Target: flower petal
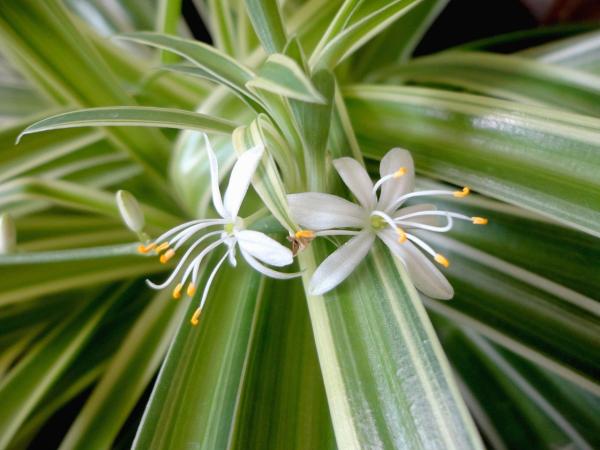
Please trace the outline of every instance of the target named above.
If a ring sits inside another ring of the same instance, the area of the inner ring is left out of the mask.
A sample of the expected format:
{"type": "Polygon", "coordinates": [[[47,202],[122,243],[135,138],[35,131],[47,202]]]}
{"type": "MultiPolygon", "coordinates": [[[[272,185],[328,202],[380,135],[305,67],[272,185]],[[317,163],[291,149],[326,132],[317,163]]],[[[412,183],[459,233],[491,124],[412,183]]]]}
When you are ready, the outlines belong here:
{"type": "Polygon", "coordinates": [[[424,294],[434,299],[447,300],[452,298],[454,294],[453,288],[446,278],[424,254],[414,245],[408,241],[401,243],[398,242],[397,235],[395,231],[389,228],[377,234],[391,251],[396,256],[402,261],[406,268],[415,287],[424,294]]]}
{"type": "Polygon", "coordinates": [[[365,209],[372,210],[376,202],[376,198],[373,189],[373,184],[366,170],[359,162],[352,158],[348,157],[343,157],[333,161],[334,166],[341,178],[359,202],[365,209]]]}
{"type": "Polygon", "coordinates": [[[238,244],[241,250],[247,253],[261,261],[267,264],[280,267],[293,263],[293,255],[290,249],[282,245],[273,239],[261,232],[250,230],[243,230],[236,233],[238,244]]]}
{"type": "Polygon", "coordinates": [[[224,197],[224,207],[227,213],[233,218],[237,217],[241,205],[265,148],[261,145],[250,149],[241,154],[238,158],[232,169],[228,185],[224,197]]]}
{"type": "Polygon", "coordinates": [[[368,216],[366,211],[356,204],[342,198],[329,194],[312,192],[287,195],[287,198],[291,214],[294,220],[304,227],[313,230],[319,230],[333,228],[348,227],[363,228],[367,222],[368,216]]]}
{"type": "Polygon", "coordinates": [[[348,241],[331,254],[322,262],[314,273],[311,279],[309,289],[311,295],[321,295],[333,289],[346,279],[367,255],[373,244],[375,236],[372,232],[365,230],[348,241]]]}
{"type": "Polygon", "coordinates": [[[406,193],[411,192],[414,188],[414,164],[411,154],[406,150],[399,148],[393,148],[382,159],[380,165],[380,173],[381,177],[392,174],[402,168],[406,169],[406,173],[398,178],[395,178],[383,183],[379,197],[378,208],[386,212],[390,213],[389,209],[393,207],[397,198],[406,193]]]}
{"type": "Polygon", "coordinates": [[[213,205],[218,214],[223,218],[227,217],[226,213],[221,196],[220,191],[219,183],[218,162],[216,155],[208,138],[208,137],[204,132],[204,137],[206,145],[206,149],[208,156],[210,168],[212,197],[213,205]]]}
{"type": "Polygon", "coordinates": [[[244,251],[241,247],[240,251],[242,255],[249,265],[256,270],[264,275],[277,279],[289,279],[298,277],[302,275],[300,272],[290,273],[285,273],[273,270],[267,267],[262,264],[251,255],[244,251]]]}
{"type": "MultiPolygon", "coordinates": [[[[418,212],[431,211],[436,211],[437,207],[432,204],[419,204],[411,206],[405,207],[400,209],[393,214],[393,218],[396,219],[406,215],[418,212]]],[[[446,220],[443,216],[435,215],[429,216],[420,216],[412,217],[405,219],[408,221],[426,225],[435,226],[440,226],[444,224],[446,220]]]]}

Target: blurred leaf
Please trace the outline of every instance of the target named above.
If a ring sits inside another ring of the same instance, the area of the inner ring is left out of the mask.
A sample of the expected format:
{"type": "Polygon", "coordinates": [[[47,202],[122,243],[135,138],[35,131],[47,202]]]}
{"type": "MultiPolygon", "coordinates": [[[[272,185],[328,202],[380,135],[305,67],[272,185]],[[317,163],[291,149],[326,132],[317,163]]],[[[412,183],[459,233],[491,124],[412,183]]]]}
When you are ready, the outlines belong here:
{"type": "Polygon", "coordinates": [[[552,371],[591,392],[600,393],[600,386],[595,375],[599,371],[600,351],[600,303],[544,278],[448,238],[428,234],[427,241],[450,259],[451,265],[446,274],[456,290],[454,300],[444,303],[426,300],[427,307],[457,322],[474,328],[487,337],[532,361],[552,371]]]}
{"type": "Polygon", "coordinates": [[[235,426],[229,448],[246,449],[284,448],[289,449],[332,449],[336,447],[313,337],[302,287],[298,280],[285,283],[266,280],[265,291],[258,306],[246,363],[244,386],[236,410],[235,426]]]}
{"type": "MultiPolygon", "coordinates": [[[[36,80],[44,91],[53,95],[55,100],[62,104],[75,104],[81,106],[134,105],[134,101],[123,89],[116,76],[96,51],[85,35],[81,33],[60,0],[49,0],[45,2],[39,2],[35,0],[25,0],[20,2],[3,2],[0,6],[0,38],[9,54],[19,64],[19,69],[23,70],[36,80]]],[[[125,150],[152,174],[162,178],[165,172],[165,162],[168,156],[168,141],[156,130],[126,130],[110,129],[107,133],[115,145],[125,150]]]]}
{"type": "Polygon", "coordinates": [[[373,37],[382,31],[420,2],[422,0],[372,0],[368,2],[363,2],[355,0],[347,0],[346,4],[352,6],[352,11],[338,32],[330,37],[324,42],[310,58],[310,67],[333,68],[349,56],[373,37]]]}
{"type": "Polygon", "coordinates": [[[282,54],[272,54],[267,59],[259,68],[257,77],[245,84],[248,88],[252,88],[256,87],[287,97],[307,102],[316,103],[325,103],[325,99],[314,86],[311,81],[304,73],[301,67],[292,59],[282,54]]]}
{"type": "Polygon", "coordinates": [[[246,89],[245,84],[254,77],[254,73],[230,57],[220,52],[213,47],[200,42],[156,33],[144,32],[139,32],[122,35],[118,38],[147,45],[170,51],[179,55],[196,65],[208,74],[216,81],[241,94],[252,107],[257,107],[254,96],[246,89]]]}
{"type": "Polygon", "coordinates": [[[79,308],[74,311],[67,320],[57,327],[42,340],[37,343],[34,349],[29,352],[0,384],[0,396],[3,406],[0,415],[0,444],[4,447],[8,444],[20,426],[40,399],[70,363],[98,325],[110,307],[124,295],[124,289],[120,289],[106,298],[106,293],[102,294],[99,300],[105,300],[91,303],[84,308],[79,308]]]}
{"type": "MultiPolygon", "coordinates": [[[[208,300],[198,327],[192,327],[188,319],[197,306],[197,299],[191,299],[186,318],[181,324],[161,369],[133,446],[136,449],[159,448],[180,448],[192,445],[202,448],[218,449],[226,448],[234,421],[236,407],[246,373],[245,368],[257,305],[263,294],[259,273],[241,265],[235,269],[224,266],[212,285],[208,300]]],[[[199,285],[203,286],[209,273],[205,273],[199,285]]]]}
{"type": "Polygon", "coordinates": [[[282,21],[277,0],[244,0],[247,12],[254,29],[263,46],[268,53],[279,53],[283,51],[287,41],[286,33],[282,21]]]}
{"type": "Polygon", "coordinates": [[[176,325],[181,321],[182,304],[171,302],[167,290],[151,298],[150,302],[122,342],[118,351],[111,360],[105,372],[61,444],[61,448],[70,449],[109,448],[128,415],[155,373],[164,356],[176,325]]]}
{"type": "Polygon", "coordinates": [[[109,108],[97,108],[73,111],[49,117],[35,123],[24,130],[19,137],[29,134],[44,131],[85,126],[125,126],[148,127],[161,127],[181,129],[191,129],[211,133],[230,134],[236,126],[227,120],[189,111],[166,108],[138,107],[111,107],[109,108]]]}
{"type": "Polygon", "coordinates": [[[600,409],[597,398],[585,397],[586,393],[577,391],[575,387],[554,380],[535,366],[506,351],[494,346],[471,330],[460,330],[445,323],[440,327],[445,350],[449,352],[460,377],[468,400],[482,429],[494,448],[520,448],[531,446],[541,449],[552,449],[571,445],[575,448],[595,448],[599,438],[594,431],[598,425],[597,413],[600,409]],[[527,423],[527,428],[521,425],[527,423]]]}
{"type": "Polygon", "coordinates": [[[600,165],[600,154],[596,151],[600,140],[600,120],[555,110],[465,94],[413,87],[356,86],[345,90],[345,96],[352,121],[366,154],[381,157],[390,147],[401,146],[410,149],[421,172],[461,185],[467,184],[480,192],[543,214],[596,236],[600,236],[600,187],[597,175],[600,165]]]}
{"type": "Polygon", "coordinates": [[[551,106],[576,112],[596,116],[600,115],[600,78],[571,69],[545,64],[520,57],[479,52],[445,52],[438,55],[420,58],[403,65],[385,69],[374,75],[374,79],[383,80],[387,83],[399,81],[442,84],[488,95],[520,102],[551,106]]]}

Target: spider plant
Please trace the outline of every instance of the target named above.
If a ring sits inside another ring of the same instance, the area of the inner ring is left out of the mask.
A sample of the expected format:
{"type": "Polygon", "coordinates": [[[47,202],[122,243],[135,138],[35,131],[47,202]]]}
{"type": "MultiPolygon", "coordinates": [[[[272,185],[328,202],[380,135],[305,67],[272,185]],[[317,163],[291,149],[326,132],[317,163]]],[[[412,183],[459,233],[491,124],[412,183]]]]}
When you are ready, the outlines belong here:
{"type": "Polygon", "coordinates": [[[180,20],[181,0],[91,1],[21,0],[0,2],[0,213],[0,448],[134,449],[452,449],[595,448],[599,441],[600,304],[600,33],[592,30],[539,30],[547,43],[510,54],[491,53],[494,44],[509,42],[522,49],[526,35],[503,36],[413,59],[414,48],[448,0],[198,0],[194,3],[208,28],[214,45],[194,40],[180,20]],[[350,156],[377,180],[379,161],[396,146],[408,150],[415,162],[417,190],[456,190],[468,186],[474,193],[467,198],[433,198],[436,208],[490,220],[485,228],[456,223],[448,234],[427,233],[427,242],[451,262],[443,272],[455,291],[452,300],[436,300],[419,293],[401,261],[377,240],[349,278],[325,294],[308,289],[313,271],[347,237],[305,239],[288,202],[289,194],[319,192],[354,199],[334,170],[335,162],[350,156]],[[249,228],[285,245],[291,233],[298,255],[289,272],[300,272],[302,278],[278,280],[262,275],[242,259],[211,276],[222,252],[198,265],[199,288],[212,281],[198,326],[189,324],[204,289],[188,296],[150,289],[143,280],[163,281],[174,266],[161,264],[146,246],[167,230],[191,220],[215,217],[208,146],[213,147],[223,180],[238,159],[259,148],[263,150],[240,214],[249,228]]]}

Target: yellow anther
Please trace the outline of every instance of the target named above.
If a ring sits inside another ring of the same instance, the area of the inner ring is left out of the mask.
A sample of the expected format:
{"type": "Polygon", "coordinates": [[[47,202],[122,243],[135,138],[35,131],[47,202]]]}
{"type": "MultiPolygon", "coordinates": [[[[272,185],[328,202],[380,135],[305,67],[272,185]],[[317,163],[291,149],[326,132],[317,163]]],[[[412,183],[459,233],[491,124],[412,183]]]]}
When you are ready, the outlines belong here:
{"type": "Polygon", "coordinates": [[[407,173],[407,171],[405,167],[401,167],[393,174],[393,178],[399,178],[403,176],[407,173]]]}
{"type": "Polygon", "coordinates": [[[156,252],[159,253],[164,250],[168,249],[169,248],[169,244],[168,242],[164,242],[156,247],[156,252]]]}
{"type": "Polygon", "coordinates": [[[183,288],[183,284],[179,283],[181,284],[177,284],[177,285],[173,291],[172,295],[173,299],[179,299],[181,296],[181,292],[183,288]]]}
{"type": "Polygon", "coordinates": [[[201,313],[201,308],[197,308],[199,309],[196,309],[190,321],[193,326],[197,326],[199,324],[199,320],[201,313]]]}
{"type": "Polygon", "coordinates": [[[447,268],[448,266],[449,268],[449,261],[442,255],[438,253],[438,254],[435,255],[435,261],[439,263],[441,265],[447,268]]]}
{"type": "Polygon", "coordinates": [[[166,264],[175,254],[175,250],[171,249],[167,250],[163,255],[160,256],[160,261],[162,264],[166,264]]]}
{"type": "Polygon", "coordinates": [[[148,245],[139,245],[137,249],[139,253],[144,254],[146,254],[156,247],[156,243],[152,243],[148,245]]]}
{"type": "Polygon", "coordinates": [[[488,223],[488,219],[487,218],[479,217],[472,217],[472,223],[474,224],[481,225],[485,225],[488,223]]]}
{"type": "Polygon", "coordinates": [[[313,231],[309,230],[300,230],[295,233],[295,237],[298,239],[312,239],[315,237],[315,233],[313,231]]]}
{"type": "Polygon", "coordinates": [[[398,236],[398,242],[400,243],[404,243],[407,239],[406,233],[401,228],[397,227],[396,230],[396,232],[398,236]]]}
{"type": "Polygon", "coordinates": [[[463,191],[457,191],[453,193],[453,196],[457,198],[463,198],[470,194],[470,190],[469,188],[465,186],[462,190],[463,191]]]}
{"type": "Polygon", "coordinates": [[[189,284],[187,288],[187,294],[189,297],[193,297],[196,292],[196,287],[193,283],[189,283],[189,284]]]}

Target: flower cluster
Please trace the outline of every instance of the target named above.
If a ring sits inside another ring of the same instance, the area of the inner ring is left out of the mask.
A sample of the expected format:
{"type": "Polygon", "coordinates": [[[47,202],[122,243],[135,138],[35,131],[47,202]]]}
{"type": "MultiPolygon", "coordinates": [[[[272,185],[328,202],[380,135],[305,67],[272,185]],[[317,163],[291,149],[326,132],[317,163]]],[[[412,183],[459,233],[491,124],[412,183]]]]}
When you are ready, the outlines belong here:
{"type": "Polygon", "coordinates": [[[453,289],[445,277],[425,255],[429,255],[440,265],[448,268],[448,260],[414,234],[412,230],[424,230],[436,232],[447,232],[452,228],[454,220],[466,220],[476,224],[486,224],[488,220],[478,217],[470,217],[450,211],[440,211],[430,204],[419,204],[403,207],[407,200],[426,196],[447,195],[462,198],[469,194],[467,186],[459,191],[433,190],[413,192],[415,181],[413,159],[408,151],[396,148],[389,151],[380,162],[380,178],[374,185],[363,166],[354,159],[346,157],[334,160],[334,166],[343,181],[357,200],[358,204],[330,194],[313,192],[288,195],[288,200],[293,218],[305,229],[297,233],[297,238],[308,239],[321,236],[344,235],[353,237],[325,259],[314,273],[309,286],[311,295],[321,295],[334,288],[347,278],[369,252],[377,237],[381,239],[390,250],[405,266],[415,287],[428,296],[439,299],[450,299],[453,295],[453,289]]]}
{"type": "MultiPolygon", "coordinates": [[[[377,238],[381,239],[390,250],[405,266],[416,288],[432,298],[449,299],[454,295],[452,286],[426,255],[430,255],[438,264],[448,267],[448,260],[413,233],[414,229],[445,233],[451,229],[455,220],[468,220],[475,224],[485,224],[488,220],[478,217],[470,217],[454,212],[437,210],[431,203],[403,206],[406,200],[435,195],[467,196],[470,190],[466,187],[459,191],[431,190],[414,192],[414,165],[410,153],[402,149],[393,149],[386,154],[380,165],[380,178],[374,185],[363,166],[354,159],[346,157],[334,160],[334,167],[359,204],[330,194],[314,192],[292,194],[287,197],[293,219],[303,228],[291,236],[293,252],[263,233],[247,229],[243,220],[237,215],[263,153],[264,147],[250,148],[239,157],[232,170],[227,188],[222,198],[220,191],[217,159],[208,138],[204,135],[210,165],[212,202],[219,218],[194,220],[174,227],[150,243],[139,246],[140,253],[157,252],[162,263],[168,263],[184,245],[185,251],[169,277],[161,285],[147,281],[152,288],[161,289],[177,282],[173,291],[173,298],[180,298],[183,291],[190,297],[195,294],[201,265],[207,256],[222,246],[225,250],[207,278],[199,305],[190,322],[197,325],[212,282],[226,259],[233,266],[237,265],[236,254],[238,249],[244,259],[252,268],[269,277],[284,279],[295,277],[301,274],[279,272],[267,266],[281,267],[292,264],[294,255],[314,239],[323,236],[350,236],[348,240],[324,260],[312,276],[309,289],[311,295],[321,295],[333,289],[349,276],[369,252],[377,238]]],[[[131,201],[126,195],[120,194],[120,208],[124,209],[131,201]]]]}
{"type": "Polygon", "coordinates": [[[238,247],[242,256],[250,266],[266,276],[282,279],[292,278],[299,275],[279,272],[268,267],[265,264],[277,267],[287,266],[293,262],[292,251],[261,232],[246,229],[244,222],[238,215],[243,200],[264,151],[264,147],[256,147],[248,150],[239,157],[232,170],[227,188],[222,198],[220,190],[217,159],[208,138],[204,135],[210,165],[212,202],[220,218],[194,220],[172,228],[149,244],[140,246],[139,251],[144,254],[155,250],[160,256],[160,262],[166,263],[173,258],[178,250],[193,239],[169,277],[161,284],[146,281],[153,289],[163,289],[178,280],[173,292],[173,298],[180,298],[187,282],[186,294],[192,297],[196,292],[198,277],[202,261],[211,253],[221,246],[225,247],[225,252],[214,267],[206,282],[199,306],[193,315],[190,323],[197,325],[212,282],[227,258],[232,266],[237,265],[236,254],[238,247]],[[202,244],[206,244],[202,250],[192,257],[194,253],[202,244]]]}

